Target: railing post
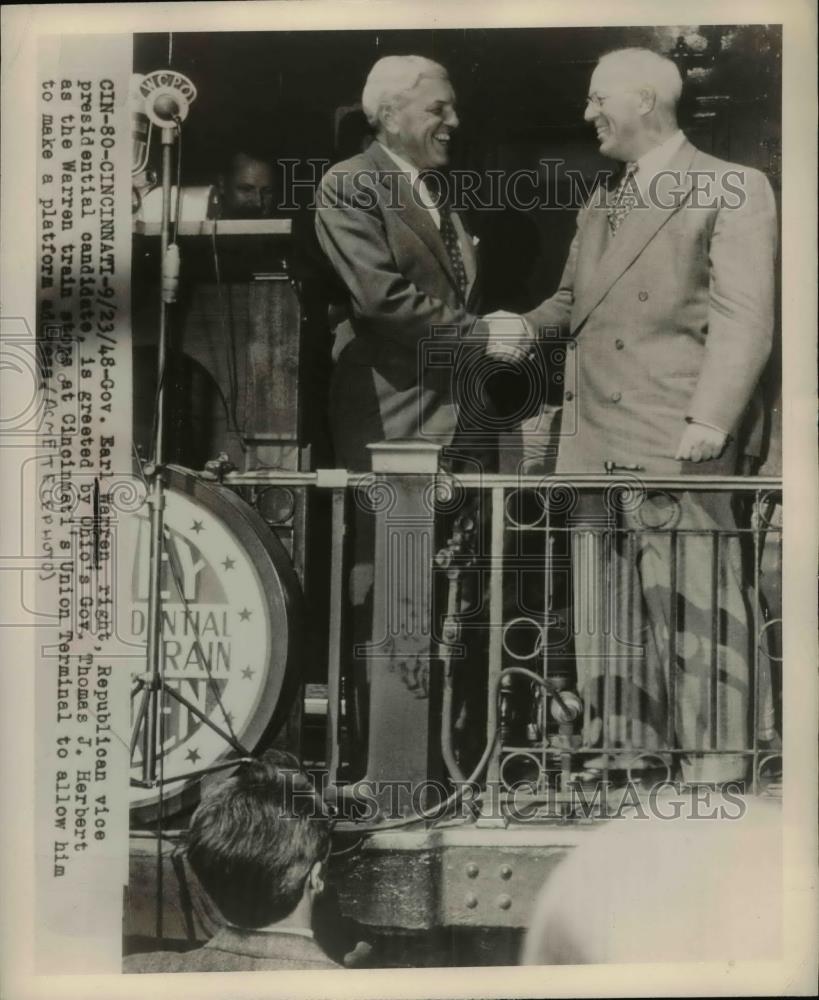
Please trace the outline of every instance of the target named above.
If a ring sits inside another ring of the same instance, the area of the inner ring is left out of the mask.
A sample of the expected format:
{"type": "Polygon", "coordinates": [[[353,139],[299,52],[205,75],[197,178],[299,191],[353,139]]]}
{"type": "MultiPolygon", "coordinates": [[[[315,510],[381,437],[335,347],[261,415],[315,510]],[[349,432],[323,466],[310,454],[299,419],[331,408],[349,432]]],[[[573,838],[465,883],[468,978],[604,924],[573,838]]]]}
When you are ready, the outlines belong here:
{"type": "Polygon", "coordinates": [[[440,449],[437,445],[414,440],[385,442],[369,445],[375,477],[370,487],[375,516],[374,584],[371,640],[366,649],[370,691],[367,777],[383,809],[387,807],[387,796],[374,787],[385,782],[392,812],[404,814],[438,803],[434,795],[422,802],[415,790],[425,782],[440,777],[437,731],[431,720],[431,659],[434,653],[432,572],[435,549],[435,517],[433,494],[440,449]],[[391,782],[411,783],[412,794],[388,789],[391,782]]]}
{"type": "Polygon", "coordinates": [[[344,558],[346,537],[346,473],[344,473],[345,484],[334,486],[332,492],[332,547],[330,589],[330,605],[327,701],[326,757],[329,783],[334,785],[338,780],[341,763],[341,715],[343,615],[344,597],[344,558]]]}
{"type": "MultiPolygon", "coordinates": [[[[489,591],[489,656],[487,680],[489,698],[496,698],[503,664],[503,563],[505,510],[503,486],[494,486],[491,490],[491,525],[489,591]]],[[[497,809],[500,790],[500,765],[501,749],[499,740],[494,748],[487,767],[487,790],[478,824],[482,826],[505,826],[506,822],[497,809]]],[[[491,714],[491,705],[487,705],[487,715],[491,714]]]]}

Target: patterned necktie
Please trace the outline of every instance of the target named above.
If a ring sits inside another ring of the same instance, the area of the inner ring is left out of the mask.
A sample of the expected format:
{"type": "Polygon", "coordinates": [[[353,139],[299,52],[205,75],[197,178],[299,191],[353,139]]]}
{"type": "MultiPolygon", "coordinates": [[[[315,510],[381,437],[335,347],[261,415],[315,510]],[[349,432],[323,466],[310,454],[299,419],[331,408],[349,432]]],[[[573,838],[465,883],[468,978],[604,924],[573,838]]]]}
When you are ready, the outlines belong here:
{"type": "Polygon", "coordinates": [[[638,164],[634,162],[628,162],[623,175],[615,190],[608,208],[608,218],[611,234],[615,234],[622,223],[639,201],[634,177],[638,168],[638,164]]]}
{"type": "Polygon", "coordinates": [[[467,285],[467,277],[459,238],[453,222],[451,210],[445,203],[441,203],[437,206],[440,217],[440,232],[455,275],[461,301],[465,302],[467,285]]]}
{"type": "Polygon", "coordinates": [[[433,171],[421,175],[422,180],[434,201],[440,218],[440,234],[449,258],[456,280],[461,302],[465,302],[468,281],[458,234],[453,221],[451,209],[442,196],[438,175],[433,171]]]}

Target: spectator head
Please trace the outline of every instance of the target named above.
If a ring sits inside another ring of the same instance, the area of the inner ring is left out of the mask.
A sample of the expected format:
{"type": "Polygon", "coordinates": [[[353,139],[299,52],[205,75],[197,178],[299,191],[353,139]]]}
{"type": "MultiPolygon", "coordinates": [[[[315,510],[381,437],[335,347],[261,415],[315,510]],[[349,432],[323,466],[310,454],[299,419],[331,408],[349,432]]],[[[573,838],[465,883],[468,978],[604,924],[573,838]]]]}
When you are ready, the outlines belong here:
{"type": "Polygon", "coordinates": [[[272,216],[276,201],[275,195],[274,160],[266,151],[250,144],[246,144],[232,149],[223,160],[217,180],[221,217],[231,219],[268,218],[272,216]]]}
{"type": "Polygon", "coordinates": [[[187,858],[199,881],[227,921],[244,928],[262,928],[291,916],[303,900],[311,912],[314,899],[324,890],[324,868],[330,847],[330,818],[320,798],[292,755],[270,750],[258,760],[240,767],[233,776],[213,786],[193,815],[188,833],[187,858]]]}

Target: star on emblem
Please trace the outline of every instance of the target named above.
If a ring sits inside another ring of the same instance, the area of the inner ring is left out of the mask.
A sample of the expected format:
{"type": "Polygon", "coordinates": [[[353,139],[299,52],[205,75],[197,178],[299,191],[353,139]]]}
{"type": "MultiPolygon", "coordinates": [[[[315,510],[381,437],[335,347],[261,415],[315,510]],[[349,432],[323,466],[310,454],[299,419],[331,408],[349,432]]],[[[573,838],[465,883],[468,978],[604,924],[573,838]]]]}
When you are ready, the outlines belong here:
{"type": "Polygon", "coordinates": [[[200,759],[200,755],[199,751],[195,748],[191,748],[186,754],[186,759],[191,763],[196,763],[200,759]]]}
{"type": "Polygon", "coordinates": [[[230,557],[226,557],[224,561],[220,564],[224,567],[225,571],[227,571],[235,567],[235,560],[231,559],[230,557]]]}
{"type": "Polygon", "coordinates": [[[250,609],[245,608],[239,612],[239,616],[240,620],[245,621],[249,620],[251,613],[250,609]]]}
{"type": "Polygon", "coordinates": [[[203,530],[203,522],[200,520],[194,520],[191,529],[193,531],[197,534],[203,530]]]}
{"type": "Polygon", "coordinates": [[[243,679],[252,679],[255,673],[255,671],[248,666],[242,670],[241,673],[243,679]]]}

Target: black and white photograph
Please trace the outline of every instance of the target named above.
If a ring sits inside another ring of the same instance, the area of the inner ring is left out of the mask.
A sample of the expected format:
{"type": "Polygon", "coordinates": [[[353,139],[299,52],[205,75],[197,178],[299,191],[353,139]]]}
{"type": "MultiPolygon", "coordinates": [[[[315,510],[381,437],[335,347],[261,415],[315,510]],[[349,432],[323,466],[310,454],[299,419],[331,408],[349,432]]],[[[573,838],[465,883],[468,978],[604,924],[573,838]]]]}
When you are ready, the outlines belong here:
{"type": "Polygon", "coordinates": [[[813,995],[817,978],[816,277],[816,12],[814,4],[520,4],[295,3],[8,6],[4,11],[2,309],[3,590],[5,811],[3,996],[307,997],[813,995]]]}

